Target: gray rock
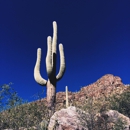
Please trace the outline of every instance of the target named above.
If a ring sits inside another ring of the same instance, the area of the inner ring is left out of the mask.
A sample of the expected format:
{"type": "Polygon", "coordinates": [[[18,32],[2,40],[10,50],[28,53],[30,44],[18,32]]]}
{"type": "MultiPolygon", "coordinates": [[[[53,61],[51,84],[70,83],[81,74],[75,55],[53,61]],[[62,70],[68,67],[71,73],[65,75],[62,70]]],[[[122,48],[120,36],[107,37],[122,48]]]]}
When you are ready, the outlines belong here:
{"type": "Polygon", "coordinates": [[[91,116],[87,113],[86,113],[80,109],[77,108],[73,106],[71,106],[66,109],[62,109],[59,111],[55,112],[53,116],[51,118],[48,126],[48,130],[54,130],[52,129],[59,130],[88,130],[87,125],[87,123],[85,119],[89,119],[90,117],[91,116]]]}

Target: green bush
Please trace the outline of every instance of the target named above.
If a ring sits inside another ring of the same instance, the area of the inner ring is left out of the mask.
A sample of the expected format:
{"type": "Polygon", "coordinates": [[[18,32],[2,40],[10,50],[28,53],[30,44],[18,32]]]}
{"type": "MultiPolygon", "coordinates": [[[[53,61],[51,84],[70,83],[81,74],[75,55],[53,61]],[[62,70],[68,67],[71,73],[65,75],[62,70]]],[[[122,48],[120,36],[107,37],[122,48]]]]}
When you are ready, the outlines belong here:
{"type": "Polygon", "coordinates": [[[130,92],[123,92],[122,94],[118,95],[114,95],[110,100],[111,106],[110,104],[110,109],[115,110],[116,110],[121,113],[125,115],[130,118],[130,92]]]}

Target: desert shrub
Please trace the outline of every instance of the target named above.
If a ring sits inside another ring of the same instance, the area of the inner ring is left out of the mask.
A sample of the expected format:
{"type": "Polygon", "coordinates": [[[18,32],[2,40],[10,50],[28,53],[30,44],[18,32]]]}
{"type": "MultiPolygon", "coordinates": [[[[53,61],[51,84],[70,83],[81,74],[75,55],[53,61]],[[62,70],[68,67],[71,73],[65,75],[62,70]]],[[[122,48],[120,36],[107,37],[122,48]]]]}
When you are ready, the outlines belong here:
{"type": "Polygon", "coordinates": [[[125,115],[130,118],[130,92],[123,92],[122,94],[118,95],[114,95],[110,100],[111,106],[110,104],[110,109],[115,110],[116,110],[121,113],[125,115]]]}
{"type": "Polygon", "coordinates": [[[119,118],[117,122],[114,126],[113,130],[124,130],[125,129],[125,125],[126,123],[121,120],[123,119],[119,118]]]}
{"type": "Polygon", "coordinates": [[[47,121],[48,121],[48,118],[46,106],[41,102],[41,104],[39,104],[39,102],[37,103],[29,103],[21,105],[11,109],[9,109],[5,111],[0,113],[0,119],[1,117],[0,124],[0,129],[10,128],[17,129],[21,127],[28,128],[39,125],[39,124],[43,119],[47,121]]]}
{"type": "Polygon", "coordinates": [[[0,112],[5,110],[13,108],[26,102],[27,101],[25,101],[20,97],[19,97],[17,92],[11,87],[12,83],[8,83],[10,84],[5,84],[1,86],[0,87],[0,112]]]}
{"type": "Polygon", "coordinates": [[[120,118],[114,123],[115,122],[111,122],[109,121],[107,116],[101,116],[103,117],[98,117],[98,119],[96,121],[96,125],[94,129],[92,130],[124,130],[126,126],[125,127],[126,123],[127,122],[125,122],[120,118]]]}
{"type": "Polygon", "coordinates": [[[1,110],[0,115],[0,129],[7,129],[11,128],[15,130],[16,128],[16,130],[21,127],[27,128],[30,129],[34,129],[31,127],[36,126],[38,126],[40,122],[44,119],[44,120],[48,121],[48,115],[47,108],[42,101],[43,100],[40,100],[36,102],[29,103],[25,102],[22,98],[19,97],[16,91],[13,91],[15,90],[11,88],[11,84],[6,84],[1,86],[0,95],[0,106],[1,110]]]}

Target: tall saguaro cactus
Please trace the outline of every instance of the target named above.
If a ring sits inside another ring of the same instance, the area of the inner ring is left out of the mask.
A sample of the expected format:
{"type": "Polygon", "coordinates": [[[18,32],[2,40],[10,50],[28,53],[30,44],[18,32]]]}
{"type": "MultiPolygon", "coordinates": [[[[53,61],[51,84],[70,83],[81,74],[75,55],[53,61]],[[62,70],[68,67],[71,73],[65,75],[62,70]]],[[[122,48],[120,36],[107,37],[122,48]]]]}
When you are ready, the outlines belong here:
{"type": "Polygon", "coordinates": [[[63,46],[62,44],[59,44],[60,60],[60,67],[59,72],[56,76],[56,54],[57,38],[57,24],[54,20],[53,25],[53,38],[50,37],[52,36],[48,36],[47,39],[47,46],[48,48],[46,58],[46,69],[48,77],[48,80],[43,79],[40,73],[40,69],[41,55],[41,50],[39,47],[37,50],[37,58],[34,70],[34,78],[38,84],[43,85],[41,86],[46,86],[47,88],[47,100],[49,112],[49,116],[50,116],[54,113],[55,109],[56,92],[56,85],[57,81],[61,79],[65,71],[65,60],[63,46]]]}

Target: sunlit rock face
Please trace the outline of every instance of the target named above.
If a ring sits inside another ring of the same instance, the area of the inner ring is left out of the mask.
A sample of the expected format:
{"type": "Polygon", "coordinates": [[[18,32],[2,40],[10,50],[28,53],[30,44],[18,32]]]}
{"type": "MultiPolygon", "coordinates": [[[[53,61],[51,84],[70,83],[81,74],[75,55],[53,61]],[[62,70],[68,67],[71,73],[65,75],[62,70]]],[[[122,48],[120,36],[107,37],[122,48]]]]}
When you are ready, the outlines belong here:
{"type": "Polygon", "coordinates": [[[88,130],[87,125],[86,119],[89,119],[90,117],[91,116],[87,113],[86,113],[83,111],[73,106],[70,106],[72,107],[68,107],[67,109],[62,109],[59,111],[55,112],[53,116],[51,117],[50,122],[48,128],[49,130],[53,130],[51,129],[55,128],[55,130],[88,130]]]}
{"type": "Polygon", "coordinates": [[[82,88],[81,87],[81,92],[84,93],[85,93],[89,96],[91,96],[97,98],[101,97],[103,95],[109,96],[111,94],[117,92],[122,93],[123,90],[126,89],[125,85],[123,84],[121,78],[117,76],[115,76],[111,74],[108,74],[104,76],[99,79],[95,82],[89,85],[82,88]]]}

